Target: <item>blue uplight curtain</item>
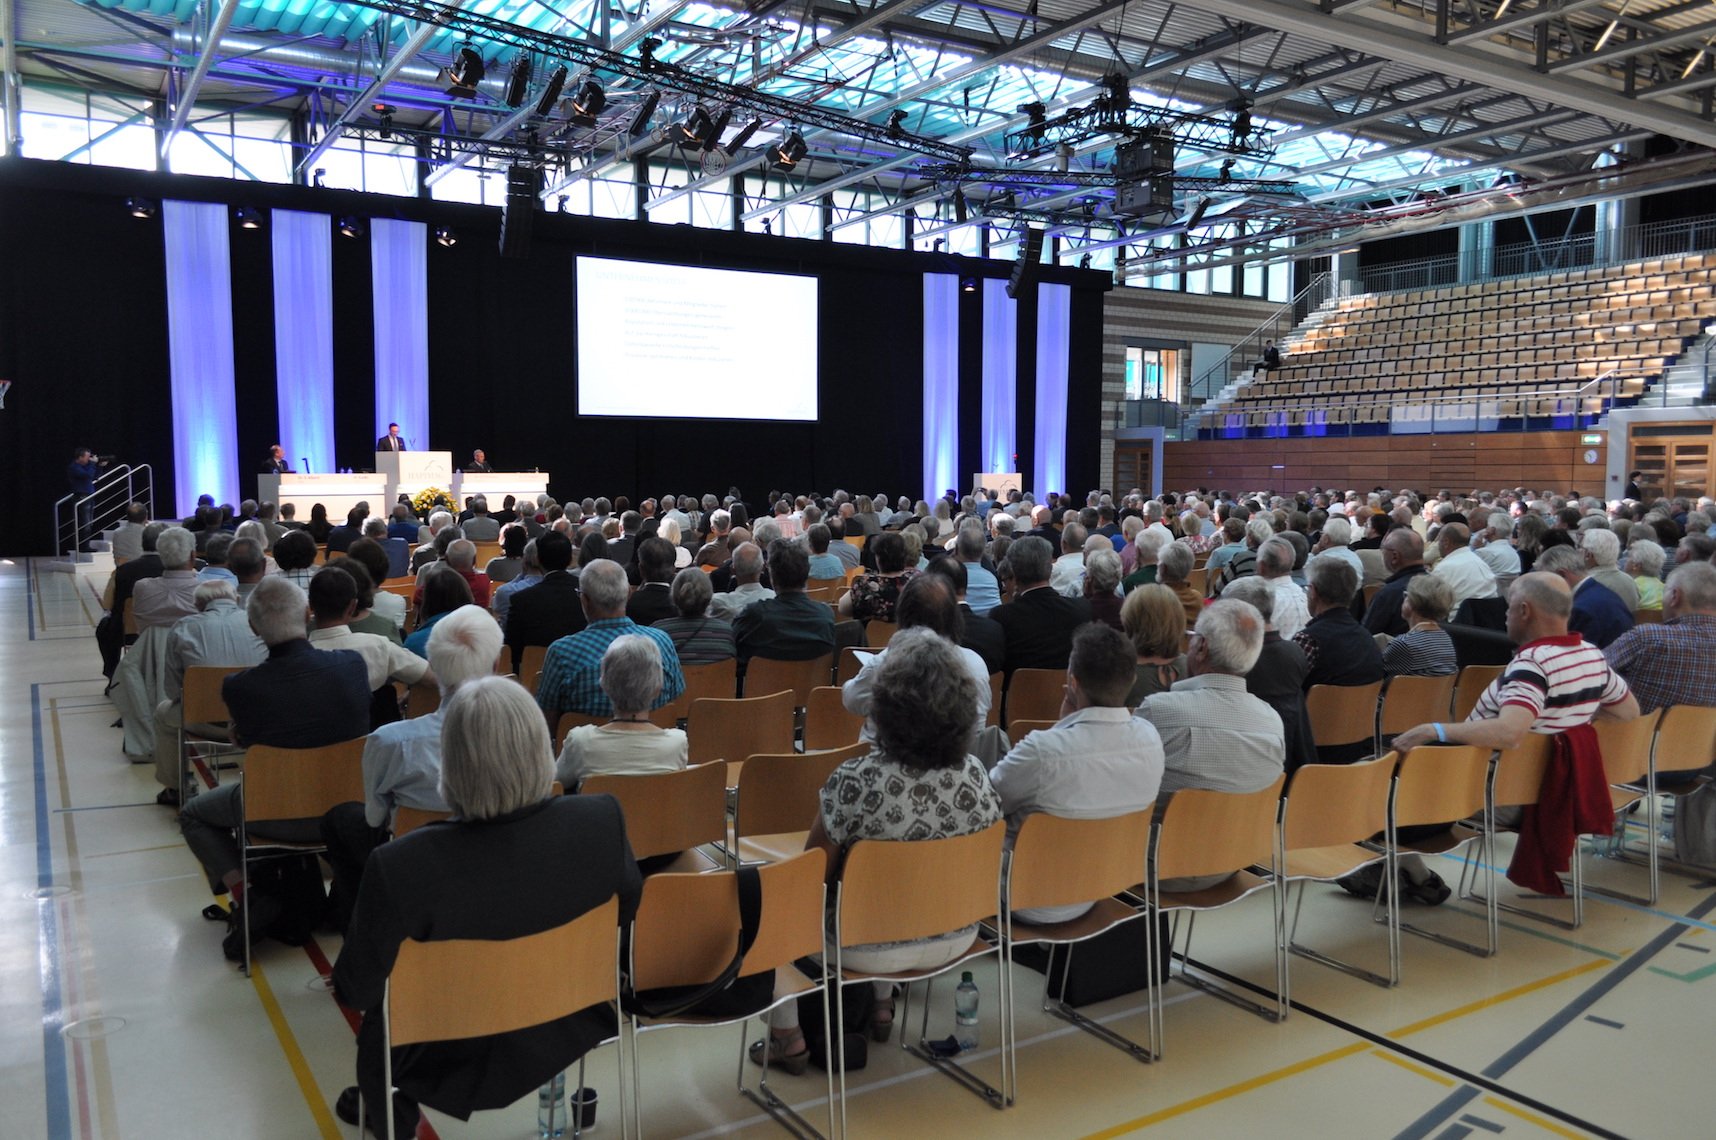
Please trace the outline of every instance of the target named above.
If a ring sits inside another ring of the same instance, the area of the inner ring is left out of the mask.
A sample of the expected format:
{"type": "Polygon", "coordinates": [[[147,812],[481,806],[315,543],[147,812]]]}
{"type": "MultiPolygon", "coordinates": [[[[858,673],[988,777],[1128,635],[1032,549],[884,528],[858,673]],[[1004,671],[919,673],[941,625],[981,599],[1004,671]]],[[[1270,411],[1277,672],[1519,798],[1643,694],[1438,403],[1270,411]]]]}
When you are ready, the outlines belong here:
{"type": "Polygon", "coordinates": [[[986,278],[983,292],[982,359],[981,455],[985,473],[1014,472],[1016,460],[1017,303],[1006,293],[1007,281],[986,278]]]}
{"type": "Polygon", "coordinates": [[[933,503],[946,489],[961,489],[957,470],[958,448],[958,318],[959,276],[950,274],[925,274],[924,279],[923,308],[923,400],[922,431],[924,500],[933,503]]]}
{"type": "Polygon", "coordinates": [[[411,450],[430,450],[428,415],[427,270],[427,227],[421,223],[375,218],[370,225],[371,242],[375,352],[376,437],[385,433],[388,422],[398,422],[411,450]]]}
{"type": "Polygon", "coordinates": [[[227,206],[223,204],[164,201],[163,212],[175,471],[175,504],[180,517],[191,515],[199,495],[206,493],[225,503],[239,501],[231,283],[227,206]]]}
{"type": "Polygon", "coordinates": [[[1066,492],[1066,452],[1071,292],[1071,286],[1041,283],[1038,288],[1038,328],[1037,333],[1035,451],[1032,490],[1039,496],[1050,491],[1066,492]]]}
{"type": "Polygon", "coordinates": [[[301,470],[302,461],[308,459],[309,470],[320,473],[334,471],[334,394],[331,220],[328,215],[276,210],[271,215],[279,438],[289,462],[301,470]]]}

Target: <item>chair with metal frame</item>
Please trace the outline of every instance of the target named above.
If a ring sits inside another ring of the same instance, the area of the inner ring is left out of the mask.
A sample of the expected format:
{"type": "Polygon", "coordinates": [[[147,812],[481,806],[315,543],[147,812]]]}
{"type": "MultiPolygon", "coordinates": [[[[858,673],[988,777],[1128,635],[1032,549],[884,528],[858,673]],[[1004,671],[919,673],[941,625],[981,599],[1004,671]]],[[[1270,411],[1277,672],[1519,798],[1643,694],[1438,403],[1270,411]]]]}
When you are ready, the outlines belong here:
{"type": "Polygon", "coordinates": [[[548,647],[532,645],[523,648],[517,673],[518,681],[534,695],[537,690],[548,647]]]}
{"type": "MultiPolygon", "coordinates": [[[[931,994],[926,991],[918,1043],[908,1043],[904,1026],[910,1014],[910,982],[932,979],[984,955],[999,955],[1000,943],[974,933],[970,946],[941,966],[875,975],[847,968],[844,961],[846,948],[932,937],[975,924],[1000,912],[1000,867],[1006,824],[999,821],[982,831],[952,838],[907,842],[859,840],[849,848],[835,894],[830,979],[836,990],[830,994],[834,1025],[829,1040],[844,1040],[844,1010],[838,993],[848,985],[890,981],[904,985],[899,1020],[903,1048],[914,1057],[942,1071],[997,1110],[1005,1108],[1011,1090],[995,1088],[951,1059],[932,1053],[927,1038],[931,994]]],[[[841,1137],[848,1135],[844,1063],[836,1064],[841,1137]]],[[[1009,1015],[1007,986],[1001,985],[1001,1025],[1009,1015]]],[[[1000,1079],[1005,1087],[1010,1073],[1004,1063],[1000,1079]]]]}
{"type": "MultiPolygon", "coordinates": [[[[231,715],[224,703],[222,686],[226,677],[244,670],[247,666],[190,666],[185,669],[182,683],[177,736],[177,754],[179,758],[178,791],[180,805],[187,804],[194,793],[198,763],[210,754],[223,752],[236,763],[244,750],[232,740],[230,732],[231,715]]],[[[211,787],[218,786],[220,763],[202,765],[211,787]]]]}
{"type": "MultiPolygon", "coordinates": [[[[326,846],[320,841],[288,841],[250,835],[254,826],[282,820],[319,819],[338,804],[364,801],[362,758],[366,737],[317,748],[290,749],[259,745],[248,746],[242,767],[242,810],[238,832],[243,880],[247,885],[252,861],[320,851],[326,846]]],[[[250,976],[252,964],[250,926],[251,907],[243,905],[244,975],[250,976]]]]}
{"type": "Polygon", "coordinates": [[[1382,692],[1382,681],[1353,686],[1314,685],[1306,692],[1305,704],[1313,740],[1318,749],[1364,744],[1374,749],[1378,705],[1382,692]]]}
{"type": "MultiPolygon", "coordinates": [[[[743,979],[767,970],[775,972],[775,995],[765,1007],[734,1016],[702,1016],[692,1013],[649,1019],[630,1009],[627,1018],[633,1041],[633,1099],[641,1135],[643,1102],[636,1036],[657,1028],[741,1025],[738,1091],[797,1136],[819,1135],[768,1083],[766,1067],[755,1089],[746,1084],[744,1055],[751,1020],[791,1001],[821,992],[827,1025],[827,987],[823,975],[807,976],[794,963],[821,955],[824,949],[825,871],[826,853],[817,848],[759,868],[762,901],[760,928],[736,975],[743,979]]],[[[740,927],[736,881],[732,871],[701,875],[661,874],[648,877],[630,935],[629,983],[637,992],[669,987],[705,985],[719,977],[738,951],[740,927]]],[[[833,1068],[827,1070],[829,1135],[834,1135],[833,1068]]]]}
{"type": "Polygon", "coordinates": [[[1306,887],[1311,882],[1331,883],[1381,860],[1384,865],[1384,881],[1392,885],[1397,875],[1387,849],[1378,850],[1372,838],[1385,832],[1395,762],[1392,754],[1349,765],[1306,764],[1296,771],[1284,799],[1282,825],[1284,859],[1281,872],[1285,889],[1299,884],[1287,935],[1289,952],[1386,988],[1399,982],[1398,891],[1379,891],[1379,900],[1386,910],[1388,973],[1385,977],[1298,943],[1295,938],[1306,887]]]}
{"type": "Polygon", "coordinates": [[[874,649],[885,648],[899,628],[897,623],[872,619],[864,623],[864,633],[867,647],[874,649]]]}
{"type": "MultiPolygon", "coordinates": [[[[393,1089],[392,1047],[487,1036],[540,1026],[597,1005],[617,1003],[620,992],[620,934],[617,899],[612,898],[563,925],[539,933],[508,940],[453,939],[424,942],[407,938],[401,945],[387,982],[382,1008],[385,1088],[393,1089]]],[[[619,1045],[621,1135],[632,1135],[627,1092],[627,1040],[623,1032],[616,1037],[619,1045]]],[[[385,1098],[385,1136],[395,1136],[392,1094],[385,1098]]],[[[579,1056],[580,1078],[585,1059],[579,1056]]]]}
{"type": "Polygon", "coordinates": [[[865,743],[855,743],[841,748],[803,753],[759,754],[747,757],[739,771],[733,794],[733,848],[741,862],[780,862],[803,850],[810,828],[820,811],[819,793],[839,764],[867,753],[871,747],[865,743]]]}
{"type": "Polygon", "coordinates": [[[679,698],[650,712],[650,720],[659,727],[668,728],[678,727],[680,722],[688,718],[691,705],[699,699],[734,699],[737,689],[737,658],[726,659],[697,665],[682,666],[684,688],[679,698]]]}
{"type": "Polygon", "coordinates": [[[793,692],[795,709],[803,709],[807,704],[810,692],[820,686],[825,686],[832,672],[834,660],[832,653],[808,660],[779,660],[754,656],[747,662],[745,674],[745,694],[765,695],[787,690],[793,692]]]}
{"type": "MultiPolygon", "coordinates": [[[[1603,717],[1592,723],[1597,734],[1615,816],[1614,837],[1608,845],[1611,853],[1619,848],[1624,840],[1626,818],[1633,805],[1647,800],[1655,738],[1662,712],[1658,710],[1626,722],[1603,717]]],[[[1588,883],[1580,876],[1580,886],[1586,891],[1646,906],[1656,905],[1660,889],[1660,858],[1657,827],[1646,825],[1648,883],[1646,895],[1636,895],[1588,883]]],[[[1573,868],[1577,871],[1579,853],[1576,849],[1573,868]]],[[[1647,809],[1647,825],[1653,822],[1647,809]]]]}
{"type": "Polygon", "coordinates": [[[1450,718],[1455,721],[1463,721],[1467,719],[1483,693],[1494,680],[1501,676],[1506,666],[1473,664],[1462,667],[1457,676],[1450,718]]]}
{"type": "Polygon", "coordinates": [[[1046,730],[1055,726],[1059,722],[1054,720],[1020,720],[1011,721],[1007,735],[1010,742],[1015,744],[1025,736],[1036,731],[1046,730]]]}
{"type": "Polygon", "coordinates": [[[999,915],[999,927],[1005,952],[1009,1021],[1003,1038],[1011,1104],[1017,1095],[1016,1000],[1011,991],[1014,975],[1013,956],[1016,946],[1039,944],[1067,948],[1060,995],[1050,993],[1051,971],[1046,972],[1042,1009],[1145,1063],[1155,1059],[1155,1050],[1135,1042],[1068,1006],[1063,998],[1075,945],[1134,919],[1146,920],[1147,953],[1154,957],[1154,922],[1136,888],[1139,872],[1147,863],[1154,807],[1104,819],[1072,819],[1034,812],[1023,820],[1012,848],[1005,856],[1003,876],[1007,906],[999,915]],[[1095,900],[1086,914],[1064,922],[1037,924],[1019,922],[1017,911],[1082,904],[1095,900]]]}
{"type": "Polygon", "coordinates": [[[1059,718],[1065,692],[1066,670],[1023,668],[1014,671],[1007,680],[1004,722],[1009,738],[1015,738],[1014,721],[1053,721],[1059,718]]]}
{"type": "Polygon", "coordinates": [[[405,718],[412,719],[432,713],[439,709],[441,701],[440,688],[436,682],[421,680],[409,686],[406,697],[405,718]]]}
{"type": "Polygon", "coordinates": [[[1377,717],[1375,749],[1378,756],[1387,750],[1393,737],[1419,724],[1441,721],[1447,718],[1456,683],[1456,673],[1437,676],[1400,675],[1389,680],[1383,694],[1377,717]]]}
{"type": "Polygon", "coordinates": [[[707,844],[721,844],[726,838],[726,774],[723,765],[703,765],[672,772],[629,775],[593,775],[584,779],[576,790],[581,794],[609,794],[619,800],[632,853],[638,861],[677,853],[681,856],[661,871],[700,872],[717,868],[718,864],[696,849],[707,844]]]}
{"type": "Polygon", "coordinates": [[[1279,871],[1282,861],[1279,821],[1284,774],[1266,787],[1247,794],[1194,788],[1176,791],[1164,803],[1159,801],[1152,837],[1146,892],[1153,915],[1175,915],[1169,937],[1168,978],[1158,976],[1160,964],[1154,956],[1149,963],[1152,1040],[1160,1058],[1164,1042],[1161,989],[1172,976],[1172,957],[1181,958],[1181,981],[1273,1022],[1286,1019],[1286,948],[1284,904],[1279,871]],[[1262,890],[1271,891],[1276,967],[1276,1002],[1273,1010],[1242,997],[1225,985],[1187,973],[1196,913],[1225,907],[1262,890]],[[1229,877],[1211,887],[1189,891],[1163,891],[1162,882],[1220,874],[1229,877]],[[1179,911],[1188,913],[1185,950],[1176,954],[1179,911]],[[1253,866],[1265,869],[1262,875],[1251,870],[1253,866]]]}
{"type": "Polygon", "coordinates": [[[844,706],[842,689],[834,686],[821,686],[811,691],[807,705],[802,737],[806,752],[845,747],[858,741],[865,721],[864,717],[847,711],[844,706]]]}
{"type": "MultiPolygon", "coordinates": [[[[1692,794],[1711,780],[1708,768],[1716,758],[1716,708],[1675,704],[1661,710],[1645,781],[1640,789],[1644,792],[1645,820],[1641,825],[1650,829],[1654,839],[1659,826],[1655,819],[1661,797],[1678,800],[1692,794]],[[1671,772],[1695,771],[1692,777],[1666,782],[1660,776],[1665,770],[1671,772]]],[[[1663,868],[1675,874],[1701,879],[1710,878],[1710,869],[1664,857],[1654,847],[1647,851],[1646,863],[1654,850],[1657,865],[1653,873],[1653,894],[1663,868]]],[[[1622,843],[1615,848],[1614,857],[1630,862],[1639,863],[1639,857],[1622,843]]]]}
{"type": "Polygon", "coordinates": [[[719,760],[738,761],[757,753],[783,753],[793,749],[795,696],[789,689],[770,694],[728,699],[701,698],[691,704],[687,721],[689,763],[697,765],[719,760]]]}
{"type": "Polygon", "coordinates": [[[1402,921],[1398,928],[1484,958],[1493,955],[1497,948],[1499,923],[1496,915],[1494,866],[1487,841],[1489,830],[1488,790],[1491,750],[1474,746],[1429,746],[1416,747],[1403,756],[1390,752],[1397,757],[1385,840],[1397,867],[1400,853],[1445,854],[1473,841],[1480,844],[1482,874],[1485,878],[1487,946],[1482,947],[1402,921]],[[1419,840],[1400,840],[1399,829],[1449,823],[1449,829],[1419,840]],[[1480,816],[1485,822],[1474,828],[1467,820],[1480,816]]]}

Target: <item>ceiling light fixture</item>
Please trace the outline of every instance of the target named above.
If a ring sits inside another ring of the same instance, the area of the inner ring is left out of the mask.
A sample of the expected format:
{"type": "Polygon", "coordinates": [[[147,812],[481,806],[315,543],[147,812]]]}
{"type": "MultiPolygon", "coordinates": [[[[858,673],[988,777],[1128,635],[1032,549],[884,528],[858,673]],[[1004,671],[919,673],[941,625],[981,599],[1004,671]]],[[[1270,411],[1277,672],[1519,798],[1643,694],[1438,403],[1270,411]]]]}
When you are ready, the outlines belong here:
{"type": "Polygon", "coordinates": [[[339,220],[338,227],[338,232],[343,236],[350,238],[362,237],[366,231],[366,227],[362,219],[355,217],[344,217],[339,220]]]}
{"type": "Polygon", "coordinates": [[[510,70],[504,93],[504,100],[508,107],[517,108],[522,106],[526,96],[532,72],[531,55],[522,51],[515,59],[510,70]]]}
{"type": "Polygon", "coordinates": [[[379,117],[379,133],[381,138],[386,139],[391,138],[392,134],[393,118],[396,108],[383,102],[372,103],[372,111],[379,117]]]}
{"type": "Polygon", "coordinates": [[[153,201],[139,197],[127,197],[124,202],[124,207],[133,218],[146,219],[153,218],[157,211],[157,206],[153,201]]]}
{"type": "Polygon", "coordinates": [[[447,68],[444,74],[445,80],[448,84],[445,93],[450,96],[469,98],[474,96],[478,85],[484,77],[486,69],[482,56],[472,47],[465,45],[458,50],[454,63],[447,68]]]}
{"type": "Polygon", "coordinates": [[[254,207],[242,206],[235,211],[235,217],[240,228],[253,231],[262,227],[262,213],[254,207]]]}
{"type": "Polygon", "coordinates": [[[791,171],[807,155],[807,147],[801,134],[794,129],[785,139],[766,150],[766,156],[771,166],[778,170],[791,171]]]}
{"type": "Polygon", "coordinates": [[[890,115],[886,128],[888,136],[895,139],[902,137],[905,133],[904,124],[908,116],[906,110],[896,108],[890,115]]]}
{"type": "Polygon", "coordinates": [[[716,134],[714,119],[705,105],[700,103],[695,105],[690,114],[676,126],[677,140],[684,146],[703,145],[716,134]]]}
{"type": "Polygon", "coordinates": [[[629,135],[633,138],[640,136],[648,129],[649,122],[659,104],[661,96],[660,91],[653,88],[647,95],[634,116],[629,129],[629,135]]]}
{"type": "Polygon", "coordinates": [[[535,113],[538,117],[547,117],[552,114],[569,76],[569,68],[564,64],[559,64],[550,74],[549,80],[536,104],[535,113]]]}
{"type": "Polygon", "coordinates": [[[735,155],[749,140],[762,125],[762,120],[755,118],[745,124],[728,144],[723,148],[729,156],[735,155]]]}
{"type": "Polygon", "coordinates": [[[457,235],[451,228],[443,226],[435,229],[433,235],[437,243],[444,247],[454,247],[457,243],[458,239],[457,235]]]}
{"type": "Polygon", "coordinates": [[[584,82],[570,102],[570,122],[582,127],[593,127],[596,123],[597,117],[607,104],[607,98],[604,87],[592,78],[584,82]]]}

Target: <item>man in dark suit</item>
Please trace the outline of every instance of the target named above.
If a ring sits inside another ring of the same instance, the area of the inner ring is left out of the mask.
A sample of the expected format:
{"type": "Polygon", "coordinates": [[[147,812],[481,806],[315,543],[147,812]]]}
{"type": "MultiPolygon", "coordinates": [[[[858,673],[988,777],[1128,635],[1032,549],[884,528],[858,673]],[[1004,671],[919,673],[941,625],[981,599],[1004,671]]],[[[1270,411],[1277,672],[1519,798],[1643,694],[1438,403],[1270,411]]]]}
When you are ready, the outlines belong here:
{"type": "Polygon", "coordinates": [[[627,603],[625,615],[638,625],[652,625],[659,620],[678,616],[671,597],[671,585],[675,572],[676,548],[665,539],[650,536],[638,546],[637,563],[640,583],[627,603]]]}
{"type": "Polygon", "coordinates": [[[1061,542],[1061,530],[1054,524],[1055,512],[1051,506],[1039,505],[1033,509],[1031,517],[1034,525],[1027,535],[1041,538],[1050,545],[1052,557],[1059,557],[1063,552],[1061,542]]]}
{"type": "Polygon", "coordinates": [[[261,468],[261,474],[283,474],[292,472],[292,466],[285,458],[282,446],[278,443],[271,446],[269,457],[261,468]]]}
{"type": "Polygon", "coordinates": [[[1393,528],[1382,540],[1380,550],[1385,568],[1389,574],[1365,611],[1363,625],[1370,634],[1384,633],[1394,636],[1403,636],[1408,630],[1402,614],[1402,602],[1411,579],[1430,570],[1424,563],[1424,541],[1411,526],[1393,528]]]}
{"type": "Polygon", "coordinates": [[[1003,629],[1005,649],[1004,668],[1009,676],[1020,668],[1066,669],[1070,655],[1072,637],[1078,626],[1092,620],[1088,599],[1062,597],[1049,586],[1053,556],[1048,542],[1032,534],[1016,540],[1008,550],[1007,560],[1013,566],[1016,592],[1014,602],[991,611],[990,619],[1003,629]]]}
{"type": "Polygon", "coordinates": [[[1534,563],[1534,569],[1554,574],[1561,578],[1573,592],[1572,612],[1568,622],[1568,631],[1580,633],[1586,641],[1599,648],[1605,648],[1634,626],[1634,616],[1619,595],[1588,575],[1584,555],[1575,547],[1557,546],[1543,551],[1534,563]]]}
{"type": "Polygon", "coordinates": [[[398,503],[392,509],[391,518],[387,528],[387,535],[390,539],[397,538],[414,545],[419,541],[420,523],[408,505],[404,503],[398,503]]]}
{"type": "Polygon", "coordinates": [[[626,511],[621,516],[622,534],[609,541],[609,557],[625,566],[631,564],[639,530],[642,526],[643,518],[638,512],[626,511]]]}
{"type": "Polygon", "coordinates": [[[586,621],[576,581],[568,572],[572,556],[571,541],[561,532],[549,530],[537,539],[537,554],[545,573],[541,582],[514,595],[509,611],[506,630],[506,643],[511,651],[514,672],[520,668],[524,648],[532,645],[548,646],[558,639],[585,629],[586,621]]]}
{"type": "Polygon", "coordinates": [[[164,568],[156,551],[156,541],[169,524],[164,522],[151,522],[144,527],[141,537],[142,555],[117,567],[111,577],[103,604],[108,613],[96,626],[96,641],[102,659],[104,676],[111,680],[118,665],[127,640],[123,625],[123,607],[131,597],[136,583],[142,579],[160,577],[164,568]]]}
{"type": "MultiPolygon", "coordinates": [[[[440,787],[458,820],[432,824],[376,848],[370,855],[346,939],[333,971],[335,994],[345,1007],[363,1010],[356,1065],[358,1085],[341,1093],[335,1111],[349,1124],[358,1120],[359,1088],[367,1120],[385,1121],[382,1004],[386,983],[406,938],[508,940],[553,930],[617,898],[619,927],[626,928],[636,911],[642,885],[617,802],[610,795],[550,796],[553,768],[546,726],[527,692],[503,678],[481,678],[462,685],[444,709],[440,787]],[[575,868],[576,873],[541,876],[519,873],[528,866],[575,868]],[[491,741],[524,740],[523,749],[496,748],[491,741]]],[[[394,1137],[415,1137],[422,1102],[464,1120],[477,1110],[505,1107],[562,1072],[609,1033],[600,1010],[592,1008],[516,1032],[435,1042],[400,1050],[394,1054],[394,1137]]]]}
{"type": "Polygon", "coordinates": [[[834,614],[827,604],[812,599],[805,593],[809,567],[807,551],[792,540],[778,539],[769,545],[768,560],[775,597],[748,605],[735,621],[735,635],[740,666],[755,656],[775,660],[808,661],[835,651],[834,614]]]}
{"type": "Polygon", "coordinates": [[[397,423],[389,423],[387,434],[378,439],[375,450],[379,452],[401,452],[408,449],[397,423]]]}
{"type": "Polygon", "coordinates": [[[485,452],[480,448],[473,451],[472,459],[467,463],[464,469],[465,473],[492,473],[492,468],[486,461],[485,452]]]}
{"type": "Polygon", "coordinates": [[[961,645],[979,654],[991,674],[1003,671],[1005,657],[1005,636],[1001,627],[987,616],[975,613],[966,602],[967,576],[966,564],[957,558],[942,558],[931,562],[925,573],[943,576],[952,584],[963,621],[961,645]]]}

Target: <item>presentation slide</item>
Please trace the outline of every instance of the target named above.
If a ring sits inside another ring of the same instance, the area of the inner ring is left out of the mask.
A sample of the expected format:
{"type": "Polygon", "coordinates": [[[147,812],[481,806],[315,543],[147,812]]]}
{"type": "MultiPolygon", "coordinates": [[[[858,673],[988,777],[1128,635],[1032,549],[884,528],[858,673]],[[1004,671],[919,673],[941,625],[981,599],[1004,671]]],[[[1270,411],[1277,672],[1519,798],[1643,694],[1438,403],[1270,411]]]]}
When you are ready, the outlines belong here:
{"type": "Polygon", "coordinates": [[[580,257],[576,259],[579,415],[600,416],[814,421],[817,416],[817,281],[814,277],[580,257]]]}

